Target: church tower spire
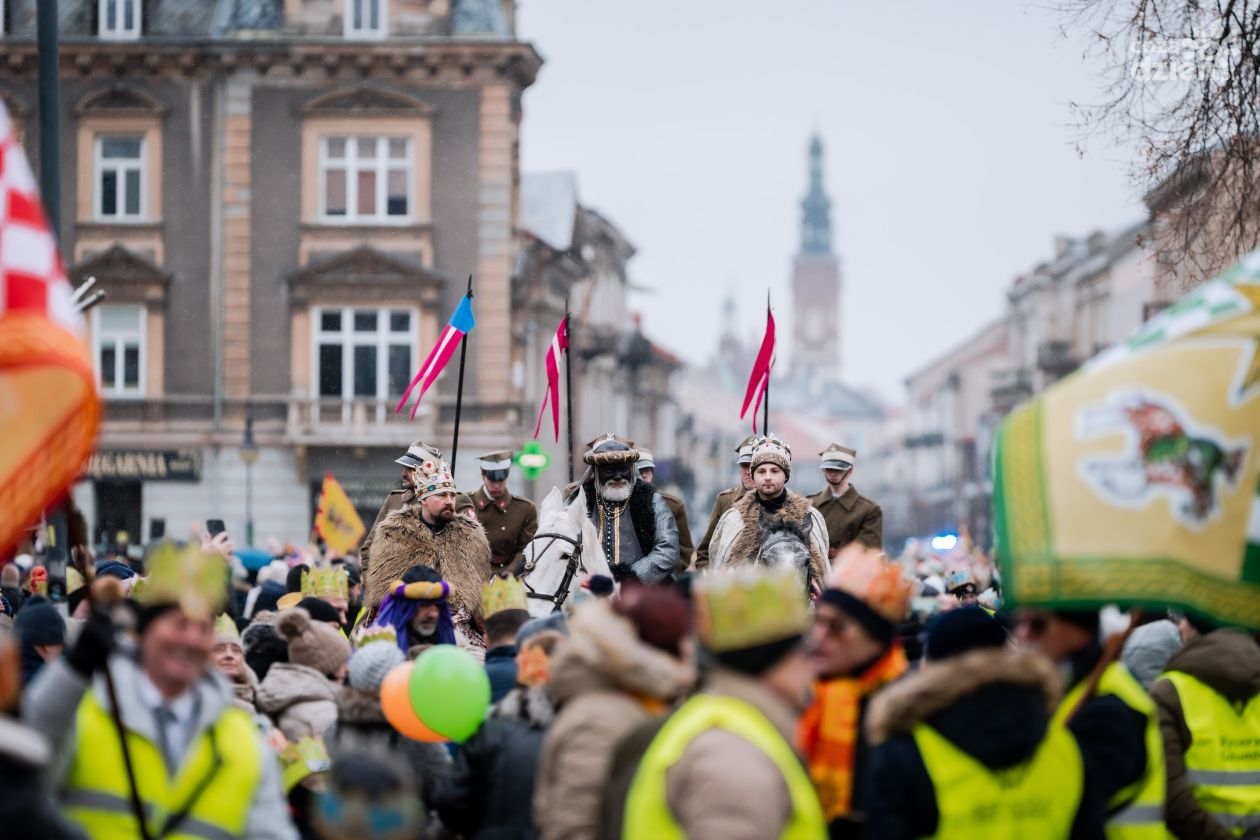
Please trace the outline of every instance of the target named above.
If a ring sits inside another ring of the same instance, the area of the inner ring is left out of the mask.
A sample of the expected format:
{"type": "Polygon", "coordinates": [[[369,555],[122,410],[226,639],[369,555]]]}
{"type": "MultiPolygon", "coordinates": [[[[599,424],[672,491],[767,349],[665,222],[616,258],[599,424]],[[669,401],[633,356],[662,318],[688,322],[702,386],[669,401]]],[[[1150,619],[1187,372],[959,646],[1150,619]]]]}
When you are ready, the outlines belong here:
{"type": "Polygon", "coordinates": [[[821,138],[815,133],[808,146],[808,187],[801,204],[801,242],[794,262],[791,282],[794,316],[792,365],[793,377],[814,389],[825,382],[838,379],[840,371],[840,316],[841,278],[839,260],[832,248],[831,201],[826,192],[824,174],[824,147],[821,138]]]}

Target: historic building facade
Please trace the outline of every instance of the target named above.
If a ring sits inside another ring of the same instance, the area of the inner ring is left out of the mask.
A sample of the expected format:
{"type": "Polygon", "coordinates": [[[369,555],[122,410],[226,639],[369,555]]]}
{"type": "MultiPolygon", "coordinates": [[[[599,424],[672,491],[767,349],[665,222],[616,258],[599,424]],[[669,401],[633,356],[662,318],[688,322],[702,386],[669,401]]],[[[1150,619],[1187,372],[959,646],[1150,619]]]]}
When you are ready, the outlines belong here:
{"type": "MultiPolygon", "coordinates": [[[[449,450],[455,398],[452,369],[426,398],[415,422],[394,413],[395,402],[474,275],[477,327],[470,336],[460,451],[516,447],[529,410],[519,377],[513,382],[512,282],[517,246],[519,101],[542,62],[535,50],[514,35],[514,3],[481,0],[61,0],[61,233],[68,269],[76,283],[93,276],[109,296],[90,316],[93,351],[106,408],[100,452],[75,494],[100,536],[127,529],[136,543],[164,531],[180,538],[203,517],[222,517],[241,542],[248,516],[257,535],[301,540],[322,475],[336,473],[363,514],[372,514],[398,476],[392,459],[415,437],[449,450]]],[[[17,122],[30,156],[37,157],[35,0],[5,0],[0,93],[17,122]]],[[[475,482],[475,464],[469,454],[458,465],[462,484],[475,482]]]]}

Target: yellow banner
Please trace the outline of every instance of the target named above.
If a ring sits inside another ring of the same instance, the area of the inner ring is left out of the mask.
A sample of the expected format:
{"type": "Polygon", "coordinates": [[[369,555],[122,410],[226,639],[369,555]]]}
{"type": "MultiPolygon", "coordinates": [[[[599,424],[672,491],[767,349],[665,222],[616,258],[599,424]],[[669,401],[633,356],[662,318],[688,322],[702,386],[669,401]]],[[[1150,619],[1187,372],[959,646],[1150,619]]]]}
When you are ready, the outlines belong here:
{"type": "Polygon", "coordinates": [[[356,546],[366,533],[366,527],[344,490],[331,474],[325,474],[315,521],[315,530],[329,547],[341,554],[346,554],[356,546]]]}

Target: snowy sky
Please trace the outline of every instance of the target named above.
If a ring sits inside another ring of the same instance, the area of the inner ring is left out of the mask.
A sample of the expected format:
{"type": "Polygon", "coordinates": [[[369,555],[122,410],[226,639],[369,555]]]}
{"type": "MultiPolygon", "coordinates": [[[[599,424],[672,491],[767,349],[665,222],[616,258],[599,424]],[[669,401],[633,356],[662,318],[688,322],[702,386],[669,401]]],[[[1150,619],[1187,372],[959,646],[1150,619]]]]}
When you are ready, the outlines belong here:
{"type": "Polygon", "coordinates": [[[931,0],[523,0],[517,28],[547,59],[537,81],[525,96],[522,153],[524,170],[575,169],[582,201],[616,222],[640,251],[631,263],[632,282],[652,290],[631,297],[650,335],[696,363],[709,359],[717,340],[721,300],[734,289],[742,329],[759,338],[765,289],[771,287],[781,331],[792,329],[787,282],[798,241],[799,201],[806,187],[806,146],[811,131],[819,130],[827,146],[827,180],[845,283],[842,306],[844,376],[853,384],[872,386],[888,399],[902,401],[904,378],[1002,311],[1003,291],[1015,275],[1050,257],[1054,233],[1080,234],[1130,223],[1145,215],[1130,177],[1131,153],[1094,139],[1080,156],[1068,102],[1094,102],[1101,96],[1096,67],[1083,60],[1083,34],[1063,34],[1052,0],[969,0],[958,4],[931,0]]]}

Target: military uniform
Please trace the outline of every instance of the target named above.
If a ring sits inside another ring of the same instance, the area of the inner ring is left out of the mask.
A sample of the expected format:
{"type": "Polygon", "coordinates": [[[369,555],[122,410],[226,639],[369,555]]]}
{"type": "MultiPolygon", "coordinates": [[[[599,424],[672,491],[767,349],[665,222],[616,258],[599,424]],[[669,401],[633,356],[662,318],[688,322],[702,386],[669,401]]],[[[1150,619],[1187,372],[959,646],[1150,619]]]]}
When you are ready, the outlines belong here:
{"type": "Polygon", "coordinates": [[[414,502],[416,497],[414,491],[410,488],[398,488],[391,491],[378,513],[359,550],[361,573],[366,574],[370,560],[370,551],[376,531],[376,526],[380,523],[392,512],[414,502]]]}
{"type": "Polygon", "coordinates": [[[718,523],[724,513],[728,510],[746,493],[742,486],[728,489],[720,492],[716,498],[710,517],[707,529],[696,551],[695,558],[695,567],[698,571],[708,566],[711,539],[718,523]]]}
{"type": "Polygon", "coordinates": [[[537,509],[531,501],[513,496],[506,488],[498,500],[489,499],[483,486],[471,494],[475,512],[484,529],[491,548],[491,564],[497,570],[507,568],[518,571],[523,564],[523,549],[533,539],[538,527],[537,509]]]}
{"type": "Polygon", "coordinates": [[[829,555],[833,558],[838,550],[855,541],[872,548],[882,549],[882,510],[877,503],[859,493],[851,484],[840,497],[834,497],[828,487],[810,497],[811,504],[824,516],[829,536],[829,555]]]}
{"type": "Polygon", "coordinates": [[[679,558],[679,572],[686,570],[690,564],[694,548],[684,503],[681,498],[671,493],[658,490],[658,492],[674,516],[678,530],[679,558]]]}

